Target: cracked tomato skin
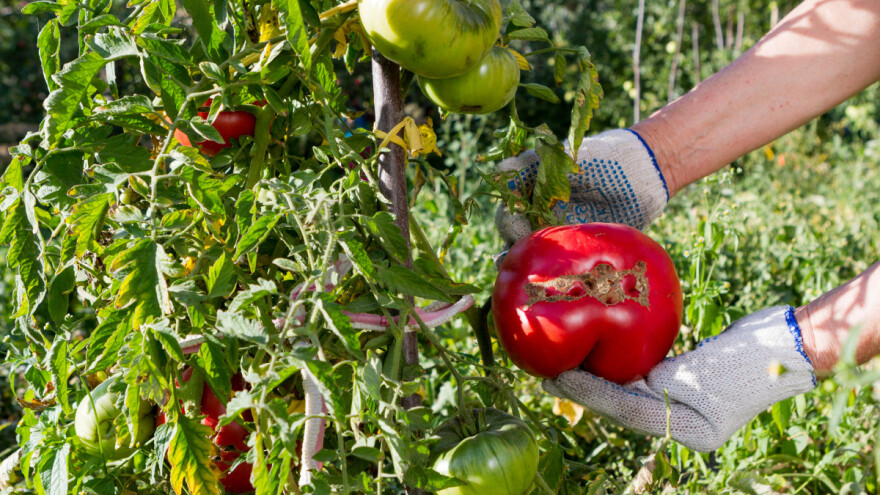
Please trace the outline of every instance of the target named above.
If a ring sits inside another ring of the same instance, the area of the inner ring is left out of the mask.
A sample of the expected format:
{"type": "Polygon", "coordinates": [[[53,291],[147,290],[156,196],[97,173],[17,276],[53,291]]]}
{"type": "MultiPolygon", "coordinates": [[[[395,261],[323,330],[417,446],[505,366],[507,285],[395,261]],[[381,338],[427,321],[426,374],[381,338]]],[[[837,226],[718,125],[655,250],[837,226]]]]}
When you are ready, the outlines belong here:
{"type": "Polygon", "coordinates": [[[539,377],[550,378],[577,367],[621,385],[644,376],[667,355],[679,331],[683,310],[681,286],[670,257],[658,243],[634,228],[617,224],[592,223],[548,228],[535,232],[519,241],[512,247],[500,266],[493,294],[492,311],[500,343],[515,364],[529,373],[539,377]]]}

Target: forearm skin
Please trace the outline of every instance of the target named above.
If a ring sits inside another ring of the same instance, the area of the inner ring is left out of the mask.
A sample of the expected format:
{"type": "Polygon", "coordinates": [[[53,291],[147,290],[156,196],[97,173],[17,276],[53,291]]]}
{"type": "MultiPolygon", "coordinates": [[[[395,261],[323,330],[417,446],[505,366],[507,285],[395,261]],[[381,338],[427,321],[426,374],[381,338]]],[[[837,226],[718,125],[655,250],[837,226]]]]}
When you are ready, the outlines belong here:
{"type": "Polygon", "coordinates": [[[766,144],[822,114],[880,79],[880,0],[806,0],[788,15],[755,46],[730,65],[680,98],[633,127],[652,148],[669,187],[670,196],[689,184],[719,169],[745,154],[766,144]]]}
{"type": "Polygon", "coordinates": [[[876,263],[867,270],[845,284],[824,294],[812,302],[795,310],[795,316],[801,329],[804,341],[804,349],[818,373],[825,374],[833,369],[840,357],[841,349],[851,331],[860,331],[856,355],[857,363],[862,364],[880,353],[880,263],[876,263]]]}

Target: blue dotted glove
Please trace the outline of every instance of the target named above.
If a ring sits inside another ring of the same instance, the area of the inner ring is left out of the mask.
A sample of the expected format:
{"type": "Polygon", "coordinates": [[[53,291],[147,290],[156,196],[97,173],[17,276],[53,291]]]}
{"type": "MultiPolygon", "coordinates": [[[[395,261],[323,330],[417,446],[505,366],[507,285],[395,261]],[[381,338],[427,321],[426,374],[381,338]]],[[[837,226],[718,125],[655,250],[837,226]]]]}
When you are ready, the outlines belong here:
{"type": "MultiPolygon", "coordinates": [[[[651,150],[641,137],[629,129],[609,131],[584,140],[578,152],[578,164],[581,173],[569,174],[572,192],[569,203],[561,202],[556,205],[555,212],[567,224],[598,222],[626,224],[639,229],[644,229],[659,216],[669,199],[668,189],[651,150]]],[[[498,167],[503,171],[519,171],[518,175],[509,181],[508,186],[511,190],[518,190],[526,195],[530,194],[535,182],[539,163],[537,155],[533,150],[503,161],[498,167]]],[[[496,224],[503,239],[511,244],[531,232],[527,219],[517,215],[511,215],[502,204],[496,215],[496,224]]]]}

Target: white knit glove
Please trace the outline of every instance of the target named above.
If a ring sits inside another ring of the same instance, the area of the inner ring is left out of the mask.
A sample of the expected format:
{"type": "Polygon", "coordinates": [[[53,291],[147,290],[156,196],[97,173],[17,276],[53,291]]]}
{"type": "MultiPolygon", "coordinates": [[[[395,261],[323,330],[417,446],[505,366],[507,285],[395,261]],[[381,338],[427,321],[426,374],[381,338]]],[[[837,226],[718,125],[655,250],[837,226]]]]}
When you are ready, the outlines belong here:
{"type": "Polygon", "coordinates": [[[621,386],[579,370],[565,372],[555,379],[544,380],[543,387],[550,394],[576,402],[633,430],[656,436],[665,436],[667,420],[664,388],[668,393],[671,416],[671,437],[691,449],[704,452],[717,449],[734,433],[758,414],[776,402],[813,389],[816,385],[813,367],[803,349],[801,333],[791,307],[774,307],[747,316],[737,321],[722,333],[700,343],[698,349],[661,362],[643,379],[621,386]]]}
{"type": "MultiPolygon", "coordinates": [[[[668,190],[653,153],[641,137],[631,129],[608,131],[584,140],[578,152],[578,165],[581,173],[569,174],[572,192],[569,203],[560,202],[555,208],[557,215],[567,224],[598,222],[626,224],[642,230],[659,216],[669,199],[668,190]]],[[[518,177],[510,180],[507,186],[512,190],[518,190],[527,195],[531,193],[537,173],[539,162],[537,154],[532,150],[501,162],[499,169],[503,171],[519,171],[518,177]]],[[[510,245],[531,232],[528,220],[519,215],[512,215],[502,204],[496,215],[496,225],[504,240],[510,245]]]]}

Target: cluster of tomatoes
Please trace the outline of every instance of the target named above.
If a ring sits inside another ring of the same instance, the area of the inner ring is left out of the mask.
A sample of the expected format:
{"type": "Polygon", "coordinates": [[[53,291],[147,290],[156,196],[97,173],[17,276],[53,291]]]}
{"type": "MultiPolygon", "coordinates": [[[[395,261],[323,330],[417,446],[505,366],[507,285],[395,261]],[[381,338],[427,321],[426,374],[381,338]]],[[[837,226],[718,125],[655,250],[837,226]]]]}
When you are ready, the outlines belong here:
{"type": "Polygon", "coordinates": [[[359,0],[359,14],[365,33],[375,48],[384,56],[417,75],[421,91],[433,102],[445,110],[455,113],[487,114],[501,109],[514,98],[520,79],[520,69],[515,57],[508,49],[494,46],[499,37],[502,19],[502,12],[499,0],[359,0]]]}

